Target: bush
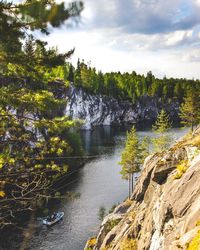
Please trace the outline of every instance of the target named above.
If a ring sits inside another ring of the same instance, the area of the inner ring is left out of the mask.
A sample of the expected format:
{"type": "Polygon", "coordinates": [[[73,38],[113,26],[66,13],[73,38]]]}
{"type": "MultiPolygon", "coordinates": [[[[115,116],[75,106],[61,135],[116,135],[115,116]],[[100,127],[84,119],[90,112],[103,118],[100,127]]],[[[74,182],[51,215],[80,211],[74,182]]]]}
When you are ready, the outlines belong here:
{"type": "Polygon", "coordinates": [[[117,219],[113,220],[109,220],[107,221],[105,226],[106,230],[107,233],[111,231],[117,224],[118,226],[118,223],[122,220],[120,219],[117,219]]]}
{"type": "Polygon", "coordinates": [[[188,161],[186,160],[184,160],[180,162],[176,167],[177,171],[175,175],[174,174],[174,179],[180,179],[185,172],[187,171],[188,167],[188,161]]]}
{"type": "Polygon", "coordinates": [[[90,239],[87,241],[87,246],[86,250],[93,250],[93,248],[94,248],[97,241],[98,240],[94,237],[90,239]]]}
{"type": "Polygon", "coordinates": [[[115,203],[110,209],[109,211],[109,215],[111,213],[113,213],[113,212],[117,206],[115,203]]]}
{"type": "Polygon", "coordinates": [[[102,221],[103,221],[104,218],[106,214],[106,211],[105,206],[104,208],[103,206],[99,208],[98,217],[99,220],[102,221]]]}
{"type": "Polygon", "coordinates": [[[135,239],[132,239],[128,238],[124,240],[123,240],[120,247],[120,250],[135,250],[139,249],[137,247],[137,243],[135,239]]]}

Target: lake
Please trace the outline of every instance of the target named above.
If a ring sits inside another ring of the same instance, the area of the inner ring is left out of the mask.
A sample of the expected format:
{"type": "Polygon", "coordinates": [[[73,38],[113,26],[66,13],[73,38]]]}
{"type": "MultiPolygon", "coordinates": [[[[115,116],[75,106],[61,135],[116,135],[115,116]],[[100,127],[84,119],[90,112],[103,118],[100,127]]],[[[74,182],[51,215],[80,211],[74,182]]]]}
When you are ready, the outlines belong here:
{"type": "MultiPolygon", "coordinates": [[[[94,236],[98,231],[101,222],[98,217],[99,209],[103,206],[107,211],[115,204],[120,203],[128,197],[128,183],[124,180],[121,179],[119,161],[124,145],[126,132],[125,128],[102,127],[91,131],[82,131],[81,135],[83,142],[83,147],[87,155],[94,156],[83,167],[75,171],[66,185],[66,192],[69,191],[73,193],[80,194],[80,197],[75,199],[64,199],[60,202],[54,202],[50,206],[50,211],[64,211],[65,215],[63,220],[50,228],[43,226],[40,221],[37,221],[35,225],[35,230],[30,240],[28,249],[33,250],[83,250],[83,249],[88,238],[94,236]]],[[[178,128],[171,131],[175,141],[187,131],[178,128]]],[[[148,131],[137,131],[140,138],[153,135],[151,131],[147,130],[148,131]]],[[[8,250],[17,249],[14,243],[8,250]]]]}

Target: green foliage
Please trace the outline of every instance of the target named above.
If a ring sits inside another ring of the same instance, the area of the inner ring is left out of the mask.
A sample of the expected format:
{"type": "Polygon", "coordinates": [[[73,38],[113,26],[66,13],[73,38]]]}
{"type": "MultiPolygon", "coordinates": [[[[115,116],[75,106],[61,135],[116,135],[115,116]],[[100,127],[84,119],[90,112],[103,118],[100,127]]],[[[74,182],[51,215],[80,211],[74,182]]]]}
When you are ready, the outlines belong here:
{"type": "Polygon", "coordinates": [[[138,161],[140,164],[144,164],[143,163],[146,158],[150,153],[150,147],[151,141],[150,137],[146,136],[145,136],[139,144],[138,149],[138,161]]]}
{"type": "Polygon", "coordinates": [[[112,213],[113,213],[113,212],[117,206],[115,203],[109,210],[109,214],[112,213]]]}
{"type": "Polygon", "coordinates": [[[142,138],[144,139],[140,142],[136,133],[136,131],[134,127],[133,127],[130,132],[127,132],[127,137],[125,145],[125,148],[121,156],[121,160],[119,163],[122,167],[121,172],[122,178],[128,180],[129,184],[129,199],[131,194],[133,190],[133,174],[140,171],[140,167],[143,163],[146,157],[148,156],[149,152],[149,139],[148,137],[142,138]]]}
{"type": "MultiPolygon", "coordinates": [[[[31,31],[37,30],[47,34],[49,33],[49,28],[62,26],[60,25],[70,18],[75,17],[79,15],[83,8],[82,2],[74,2],[68,5],[66,9],[64,2],[58,3],[53,0],[44,0],[40,1],[34,0],[27,0],[20,3],[15,4],[11,1],[4,1],[4,0],[0,2],[0,35],[0,62],[4,64],[8,62],[26,65],[27,58],[24,58],[24,55],[22,51],[22,41],[27,35],[31,31]]],[[[54,56],[51,52],[47,50],[45,58],[41,58],[41,62],[44,59],[51,61],[54,56]]],[[[26,44],[26,48],[33,47],[33,43],[30,39],[26,44]]],[[[56,57],[61,60],[62,56],[66,57],[68,55],[60,55],[56,57]]],[[[42,42],[38,40],[38,44],[42,44],[42,42]]]]}
{"type": "Polygon", "coordinates": [[[70,81],[74,82],[75,86],[82,87],[88,91],[95,94],[101,94],[114,97],[121,100],[128,100],[134,103],[142,96],[146,95],[155,97],[160,98],[164,101],[177,100],[181,103],[184,95],[188,89],[194,89],[200,90],[200,84],[199,80],[176,79],[172,78],[167,78],[159,79],[154,76],[151,71],[147,73],[147,76],[138,74],[134,71],[130,73],[126,72],[125,73],[117,72],[103,73],[94,68],[82,61],[78,60],[77,67],[73,69],[71,76],[70,81]]]}
{"type": "Polygon", "coordinates": [[[153,142],[154,149],[156,152],[160,152],[167,149],[170,145],[171,139],[171,137],[165,133],[170,130],[171,126],[171,123],[169,119],[169,117],[166,112],[162,109],[160,113],[159,113],[156,121],[152,128],[155,133],[159,135],[158,136],[152,139],[152,144],[153,142]]]}
{"type": "Polygon", "coordinates": [[[122,171],[121,169],[122,178],[127,179],[129,178],[129,174],[131,174],[140,170],[140,165],[142,165],[146,157],[149,155],[150,151],[149,146],[151,142],[150,143],[150,138],[146,136],[140,142],[139,140],[134,127],[133,127],[130,132],[127,132],[127,137],[124,151],[123,151],[121,156],[121,160],[119,164],[122,165],[122,171]]]}
{"type": "Polygon", "coordinates": [[[174,175],[174,179],[180,179],[185,172],[187,171],[188,167],[188,161],[186,160],[184,160],[180,162],[176,167],[176,174],[174,175]]]}
{"type": "Polygon", "coordinates": [[[152,138],[152,142],[153,146],[155,152],[161,152],[167,149],[170,145],[171,141],[171,137],[168,135],[161,135],[158,137],[152,138]]]}
{"type": "Polygon", "coordinates": [[[104,221],[103,220],[105,216],[106,212],[105,206],[104,208],[103,206],[99,208],[98,218],[100,221],[104,221]]]}
{"type": "Polygon", "coordinates": [[[66,8],[62,1],[59,5],[54,1],[45,1],[27,0],[22,3],[14,4],[10,1],[0,1],[0,65],[1,69],[0,74],[0,165],[0,190],[1,194],[0,219],[0,227],[12,223],[13,219],[18,212],[32,210],[40,203],[41,199],[53,194],[58,195],[51,187],[55,180],[67,172],[68,168],[68,161],[61,165],[60,157],[69,157],[73,155],[75,150],[81,152],[80,145],[75,144],[79,139],[74,140],[70,139],[71,135],[81,125],[80,121],[72,121],[67,117],[60,117],[64,103],[60,98],[55,95],[55,89],[66,89],[66,83],[53,85],[49,84],[56,79],[68,80],[66,59],[74,52],[72,50],[64,54],[59,54],[56,48],[46,48],[46,43],[35,39],[30,33],[37,30],[47,33],[49,27],[58,27],[66,20],[79,14],[82,9],[82,3],[74,3],[66,8]]]}
{"type": "Polygon", "coordinates": [[[114,227],[118,225],[121,220],[122,219],[114,219],[116,220],[112,219],[114,220],[108,220],[105,225],[106,234],[111,231],[114,227]]]}
{"type": "Polygon", "coordinates": [[[94,237],[88,240],[86,246],[87,244],[87,246],[86,250],[93,250],[97,241],[98,240],[94,237]]]}
{"type": "Polygon", "coordinates": [[[199,124],[200,120],[200,90],[199,92],[197,88],[196,90],[192,90],[188,91],[183,103],[182,104],[180,108],[180,117],[182,120],[182,124],[185,126],[190,126],[192,129],[193,131],[193,127],[198,124],[199,124]]]}
{"type": "Polygon", "coordinates": [[[170,122],[168,114],[162,109],[159,114],[158,113],[157,119],[155,123],[152,128],[156,133],[164,133],[168,131],[171,127],[171,122],[170,122]]]}
{"type": "Polygon", "coordinates": [[[121,243],[120,248],[120,250],[136,250],[138,249],[136,240],[135,239],[128,238],[124,239],[121,243]]]}
{"type": "Polygon", "coordinates": [[[123,151],[121,156],[121,160],[119,164],[122,165],[122,171],[121,169],[122,178],[127,179],[129,178],[129,174],[140,171],[139,170],[138,157],[138,150],[139,142],[138,137],[137,137],[135,128],[133,127],[130,132],[127,132],[127,137],[124,151],[123,151]]]}

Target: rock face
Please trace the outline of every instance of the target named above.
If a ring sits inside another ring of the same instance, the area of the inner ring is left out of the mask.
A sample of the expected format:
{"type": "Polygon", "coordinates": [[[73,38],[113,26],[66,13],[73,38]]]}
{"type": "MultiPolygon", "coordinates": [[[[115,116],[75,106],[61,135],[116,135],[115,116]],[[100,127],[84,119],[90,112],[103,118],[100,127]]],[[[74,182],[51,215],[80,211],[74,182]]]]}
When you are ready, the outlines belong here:
{"type": "Polygon", "coordinates": [[[169,103],[165,103],[157,98],[150,97],[146,96],[141,97],[135,104],[127,101],[119,101],[116,99],[111,97],[99,95],[93,95],[88,93],[82,89],[75,88],[72,83],[67,91],[66,96],[68,102],[65,111],[65,115],[69,115],[74,119],[81,119],[85,121],[84,128],[86,129],[90,129],[95,126],[102,125],[117,125],[130,123],[131,124],[147,121],[151,123],[155,120],[159,111],[163,108],[167,111],[174,121],[178,121],[179,103],[174,101],[169,103]]]}
{"type": "MultiPolygon", "coordinates": [[[[194,135],[189,138],[181,140],[164,153],[158,153],[148,157],[145,162],[141,175],[137,182],[133,193],[131,199],[126,201],[115,209],[113,213],[107,216],[103,222],[94,247],[88,249],[103,250],[109,249],[116,250],[136,249],[141,250],[172,250],[187,249],[188,245],[200,229],[200,137],[200,129],[197,129],[194,135]],[[120,217],[120,221],[108,232],[106,225],[111,220],[120,217]],[[181,164],[186,166],[186,172],[182,172],[182,176],[176,177],[178,169],[177,166],[181,164]],[[125,247],[124,242],[127,243],[125,247]]],[[[199,248],[190,248],[195,250],[200,249],[200,245],[199,248]]]]}

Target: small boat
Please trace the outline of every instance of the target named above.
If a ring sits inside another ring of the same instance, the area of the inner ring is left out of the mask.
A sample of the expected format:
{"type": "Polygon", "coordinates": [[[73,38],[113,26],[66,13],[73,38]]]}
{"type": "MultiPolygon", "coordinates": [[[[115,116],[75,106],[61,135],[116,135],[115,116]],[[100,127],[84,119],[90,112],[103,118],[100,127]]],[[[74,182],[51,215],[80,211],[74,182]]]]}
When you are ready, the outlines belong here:
{"type": "Polygon", "coordinates": [[[59,212],[52,214],[53,215],[47,217],[43,219],[43,224],[48,226],[52,226],[53,225],[62,219],[64,215],[64,212],[59,212]]]}

